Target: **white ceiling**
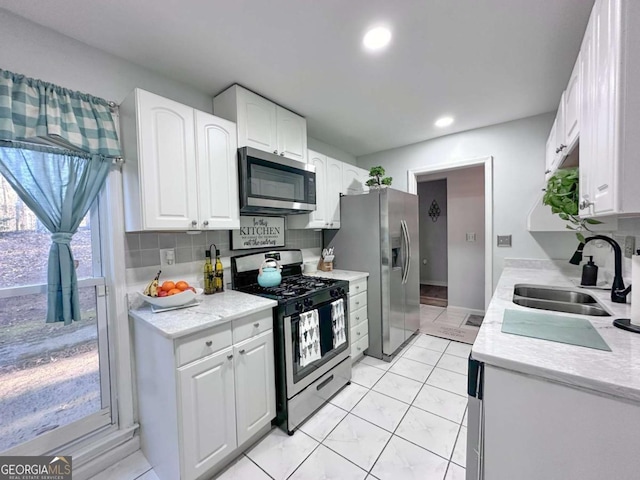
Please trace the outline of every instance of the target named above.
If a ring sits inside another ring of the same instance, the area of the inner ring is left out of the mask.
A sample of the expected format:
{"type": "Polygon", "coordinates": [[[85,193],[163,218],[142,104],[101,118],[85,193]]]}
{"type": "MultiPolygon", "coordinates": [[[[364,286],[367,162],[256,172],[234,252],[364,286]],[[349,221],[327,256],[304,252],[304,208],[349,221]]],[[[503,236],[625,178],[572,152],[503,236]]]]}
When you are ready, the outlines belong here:
{"type": "Polygon", "coordinates": [[[309,135],[358,156],[443,135],[555,110],[569,77],[594,0],[160,0],[51,0],[47,1],[1,0],[1,7],[76,39],[196,87],[213,95],[237,82],[307,117],[309,135]],[[373,55],[362,50],[361,37],[367,28],[380,22],[392,27],[393,41],[384,53],[373,55]],[[432,123],[443,114],[453,115],[457,122],[445,129],[437,129],[432,123]]]}

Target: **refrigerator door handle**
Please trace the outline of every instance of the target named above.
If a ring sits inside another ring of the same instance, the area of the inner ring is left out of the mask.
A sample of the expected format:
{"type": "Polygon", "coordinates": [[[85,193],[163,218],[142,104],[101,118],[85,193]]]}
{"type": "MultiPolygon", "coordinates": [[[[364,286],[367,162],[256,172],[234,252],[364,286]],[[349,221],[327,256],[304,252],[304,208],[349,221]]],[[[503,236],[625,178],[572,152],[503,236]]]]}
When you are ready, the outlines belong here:
{"type": "Polygon", "coordinates": [[[407,283],[411,267],[412,251],[411,239],[406,221],[404,221],[408,250],[408,257],[406,263],[406,274],[405,283],[407,283]]]}
{"type": "Polygon", "coordinates": [[[410,250],[409,243],[407,228],[405,221],[401,219],[401,227],[403,242],[404,243],[403,248],[403,258],[404,266],[403,264],[402,284],[406,284],[408,276],[408,270],[410,250]]]}

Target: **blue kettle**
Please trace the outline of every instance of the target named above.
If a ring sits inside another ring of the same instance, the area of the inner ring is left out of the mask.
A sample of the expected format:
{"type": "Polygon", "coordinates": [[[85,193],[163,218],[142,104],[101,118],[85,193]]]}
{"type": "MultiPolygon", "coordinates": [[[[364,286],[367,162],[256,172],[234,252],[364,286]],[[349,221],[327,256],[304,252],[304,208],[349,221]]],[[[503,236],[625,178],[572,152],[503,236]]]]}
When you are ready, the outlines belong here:
{"type": "Polygon", "coordinates": [[[282,279],[281,272],[282,269],[278,262],[274,259],[268,258],[262,264],[259,269],[258,279],[258,284],[263,287],[274,287],[280,284],[282,279]]]}

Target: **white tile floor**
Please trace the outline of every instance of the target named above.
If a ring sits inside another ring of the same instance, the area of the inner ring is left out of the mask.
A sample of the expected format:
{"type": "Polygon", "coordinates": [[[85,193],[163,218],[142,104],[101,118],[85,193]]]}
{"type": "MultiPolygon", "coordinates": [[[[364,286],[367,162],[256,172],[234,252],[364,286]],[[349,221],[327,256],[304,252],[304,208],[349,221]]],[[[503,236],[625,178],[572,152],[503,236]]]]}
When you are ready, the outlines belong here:
{"type": "MultiPolygon", "coordinates": [[[[425,335],[419,333],[390,364],[367,356],[354,365],[352,382],[312,417],[291,437],[279,429],[274,429],[216,478],[220,480],[332,480],[388,480],[463,480],[465,475],[466,437],[466,361],[472,346],[425,335]]],[[[133,455],[122,461],[128,470],[110,469],[108,478],[127,480],[157,480],[148,463],[131,468],[133,455]]],[[[139,451],[137,462],[146,461],[139,451]]]]}

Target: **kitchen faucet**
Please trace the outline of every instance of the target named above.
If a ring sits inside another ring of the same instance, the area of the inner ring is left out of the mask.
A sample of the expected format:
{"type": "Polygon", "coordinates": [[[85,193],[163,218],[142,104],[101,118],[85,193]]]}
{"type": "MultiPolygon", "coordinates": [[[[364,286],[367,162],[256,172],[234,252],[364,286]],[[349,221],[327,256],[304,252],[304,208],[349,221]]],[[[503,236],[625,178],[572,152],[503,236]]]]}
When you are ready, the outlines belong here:
{"type": "Polygon", "coordinates": [[[616,241],[609,237],[601,235],[596,235],[586,239],[585,241],[580,243],[576,251],[568,263],[575,265],[579,265],[582,260],[583,254],[583,250],[586,244],[594,240],[601,240],[605,241],[611,245],[614,251],[615,262],[614,269],[614,277],[611,292],[611,301],[617,303],[626,303],[626,298],[631,290],[631,285],[626,288],[622,277],[622,253],[620,245],[616,241]]]}

